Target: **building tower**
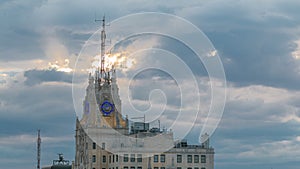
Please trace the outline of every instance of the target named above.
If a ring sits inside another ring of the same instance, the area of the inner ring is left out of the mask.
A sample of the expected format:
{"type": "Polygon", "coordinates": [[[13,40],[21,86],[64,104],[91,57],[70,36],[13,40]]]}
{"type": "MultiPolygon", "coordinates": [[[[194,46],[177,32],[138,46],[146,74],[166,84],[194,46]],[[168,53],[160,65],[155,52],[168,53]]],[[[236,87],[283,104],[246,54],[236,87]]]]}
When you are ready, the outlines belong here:
{"type": "Polygon", "coordinates": [[[94,72],[89,74],[85,97],[83,101],[83,116],[76,120],[76,131],[75,138],[76,144],[74,168],[77,169],[165,169],[172,169],[176,167],[179,169],[214,169],[214,149],[210,147],[208,141],[204,144],[198,145],[189,145],[186,140],[174,141],[173,136],[173,132],[165,130],[161,131],[160,128],[150,128],[149,123],[143,122],[129,122],[128,118],[122,115],[121,104],[121,100],[119,96],[119,89],[116,82],[116,71],[114,67],[106,67],[105,60],[107,56],[105,50],[105,42],[106,38],[105,29],[105,16],[102,20],[101,38],[100,65],[94,72]]]}

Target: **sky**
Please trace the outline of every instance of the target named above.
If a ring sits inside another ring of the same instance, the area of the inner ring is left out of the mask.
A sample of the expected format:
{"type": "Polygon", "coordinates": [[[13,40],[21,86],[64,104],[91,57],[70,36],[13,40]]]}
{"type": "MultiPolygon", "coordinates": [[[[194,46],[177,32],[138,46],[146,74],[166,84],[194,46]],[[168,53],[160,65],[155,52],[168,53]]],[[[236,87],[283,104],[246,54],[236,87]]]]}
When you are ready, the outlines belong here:
{"type": "MultiPolygon", "coordinates": [[[[171,14],[184,18],[200,29],[207,37],[216,49],[224,67],[227,82],[225,107],[222,118],[217,128],[210,138],[211,144],[215,149],[215,169],[258,169],[275,168],[296,169],[300,164],[300,95],[300,2],[296,0],[267,0],[263,1],[253,0],[212,0],[168,1],[140,0],[114,1],[54,0],[50,1],[42,0],[1,0],[0,5],[0,156],[0,163],[4,168],[13,169],[23,168],[28,169],[36,167],[36,139],[37,129],[41,129],[42,141],[42,166],[51,164],[53,159],[57,159],[57,153],[64,153],[66,159],[74,160],[75,145],[74,140],[76,115],[73,104],[72,87],[72,72],[75,68],[76,60],[90,36],[99,28],[100,24],[94,22],[95,16],[102,16],[104,13],[109,21],[131,14],[145,12],[155,12],[171,14]]],[[[135,100],[134,104],[143,109],[148,96],[142,84],[147,84],[165,91],[168,104],[169,111],[176,109],[180,100],[176,97],[178,93],[174,79],[162,73],[146,71],[138,74],[133,85],[136,89],[132,96],[135,100]]],[[[131,40],[129,46],[137,48],[146,46],[163,48],[176,54],[183,59],[194,73],[197,80],[202,85],[199,89],[200,93],[210,92],[207,83],[207,75],[200,63],[194,61],[195,56],[183,46],[167,38],[153,36],[144,38],[131,40]]],[[[186,136],[192,143],[197,143],[199,134],[200,126],[196,124],[186,136]]],[[[126,79],[121,76],[118,84],[126,84],[126,79]]],[[[186,94],[193,94],[189,88],[184,88],[186,94]]],[[[161,117],[166,118],[173,116],[167,112],[161,117]]],[[[210,101],[204,96],[202,100],[204,104],[210,101]]],[[[201,112],[207,110],[208,106],[203,106],[201,112]]],[[[190,83],[185,83],[183,87],[189,87],[190,83]]],[[[153,103],[161,103],[159,99],[153,103]]],[[[155,51],[162,55],[166,53],[155,51]]],[[[125,49],[126,44],[121,44],[125,49]]],[[[202,121],[198,117],[197,122],[202,121]]]]}

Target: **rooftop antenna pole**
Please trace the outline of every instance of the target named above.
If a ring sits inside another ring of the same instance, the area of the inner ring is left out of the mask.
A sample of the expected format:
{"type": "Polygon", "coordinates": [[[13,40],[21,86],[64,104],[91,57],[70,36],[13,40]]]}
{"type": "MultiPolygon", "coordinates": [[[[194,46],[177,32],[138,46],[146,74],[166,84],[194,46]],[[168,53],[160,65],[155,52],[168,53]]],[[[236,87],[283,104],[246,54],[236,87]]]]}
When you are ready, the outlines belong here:
{"type": "Polygon", "coordinates": [[[100,72],[102,77],[105,71],[105,55],[104,57],[105,53],[105,42],[106,38],[105,29],[105,16],[103,16],[102,23],[101,39],[101,63],[100,72]]]}
{"type": "Polygon", "coordinates": [[[105,15],[104,15],[102,20],[97,20],[95,17],[95,22],[100,21],[102,21],[101,39],[101,48],[100,52],[101,56],[100,71],[99,72],[99,67],[98,70],[98,74],[100,73],[100,79],[104,77],[105,69],[105,43],[106,39],[105,26],[105,15]]]}
{"type": "Polygon", "coordinates": [[[40,128],[38,131],[37,146],[37,169],[40,169],[40,163],[41,149],[41,141],[40,132],[40,128]]]}

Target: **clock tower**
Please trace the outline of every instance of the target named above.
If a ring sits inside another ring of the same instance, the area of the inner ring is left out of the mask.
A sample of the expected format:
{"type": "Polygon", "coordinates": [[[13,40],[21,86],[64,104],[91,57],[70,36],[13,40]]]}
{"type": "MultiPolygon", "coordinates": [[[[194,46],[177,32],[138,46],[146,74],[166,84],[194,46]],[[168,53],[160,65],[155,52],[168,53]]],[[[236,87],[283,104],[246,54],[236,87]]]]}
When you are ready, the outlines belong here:
{"type": "Polygon", "coordinates": [[[106,38],[105,29],[105,20],[104,16],[102,21],[101,40],[101,55],[100,66],[97,67],[93,76],[90,72],[89,77],[89,82],[88,86],[86,90],[86,94],[85,98],[83,102],[84,112],[82,119],[80,121],[81,125],[87,127],[105,128],[122,129],[125,131],[128,129],[128,119],[123,117],[121,113],[121,101],[119,95],[119,89],[116,83],[116,70],[114,66],[108,67],[105,63],[105,57],[107,57],[105,50],[105,42],[106,38]]]}
{"type": "Polygon", "coordinates": [[[75,169],[124,169],[132,168],[136,169],[145,168],[169,168],[177,168],[174,166],[179,165],[183,168],[200,168],[213,169],[214,165],[214,149],[210,147],[208,141],[204,144],[200,145],[188,145],[186,141],[174,141],[172,130],[160,130],[160,128],[154,127],[150,129],[149,123],[143,122],[130,122],[131,128],[129,132],[128,117],[122,116],[121,104],[121,100],[119,96],[119,89],[116,82],[116,70],[113,65],[107,66],[104,61],[110,56],[105,54],[105,42],[106,38],[105,29],[105,19],[103,16],[101,35],[101,56],[97,63],[100,63],[93,72],[89,74],[88,83],[85,97],[83,101],[83,115],[81,119],[76,119],[76,127],[75,142],[76,146],[74,166],[75,169]],[[181,159],[187,159],[186,163],[181,159]],[[177,158],[177,163],[173,160],[177,158]]]}

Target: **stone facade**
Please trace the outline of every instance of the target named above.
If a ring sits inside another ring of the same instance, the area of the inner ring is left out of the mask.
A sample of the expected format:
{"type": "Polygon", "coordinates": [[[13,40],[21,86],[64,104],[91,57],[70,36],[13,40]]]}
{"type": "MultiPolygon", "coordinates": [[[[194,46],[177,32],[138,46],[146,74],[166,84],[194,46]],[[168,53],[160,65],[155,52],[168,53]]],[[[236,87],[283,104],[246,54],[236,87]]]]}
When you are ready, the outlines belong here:
{"type": "MultiPolygon", "coordinates": [[[[160,131],[160,129],[153,131],[145,128],[139,131],[129,131],[129,123],[127,117],[124,118],[121,113],[121,101],[118,94],[118,87],[116,84],[115,76],[111,76],[110,79],[98,80],[89,75],[89,84],[86,90],[86,96],[83,102],[84,112],[82,119],[76,121],[76,152],[74,166],[75,169],[160,169],[169,169],[173,168],[180,169],[214,169],[214,149],[209,146],[209,140],[200,145],[188,145],[186,141],[174,142],[172,131],[160,131]],[[102,107],[107,102],[109,103],[108,107],[102,107]],[[105,111],[110,112],[105,114],[105,111]]],[[[144,126],[150,126],[145,123],[144,126]]]]}

